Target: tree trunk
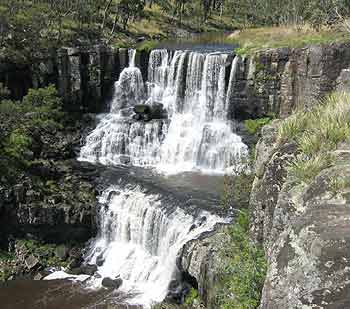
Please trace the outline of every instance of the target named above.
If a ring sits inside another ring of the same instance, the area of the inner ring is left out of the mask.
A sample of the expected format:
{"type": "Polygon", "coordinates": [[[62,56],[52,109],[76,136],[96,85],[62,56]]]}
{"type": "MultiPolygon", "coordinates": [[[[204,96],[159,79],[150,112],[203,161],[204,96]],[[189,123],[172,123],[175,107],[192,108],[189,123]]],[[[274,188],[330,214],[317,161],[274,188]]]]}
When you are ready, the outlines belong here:
{"type": "Polygon", "coordinates": [[[101,29],[104,30],[106,19],[108,11],[113,0],[109,0],[109,1],[106,6],[104,11],[102,25],[101,24],[101,29]]]}

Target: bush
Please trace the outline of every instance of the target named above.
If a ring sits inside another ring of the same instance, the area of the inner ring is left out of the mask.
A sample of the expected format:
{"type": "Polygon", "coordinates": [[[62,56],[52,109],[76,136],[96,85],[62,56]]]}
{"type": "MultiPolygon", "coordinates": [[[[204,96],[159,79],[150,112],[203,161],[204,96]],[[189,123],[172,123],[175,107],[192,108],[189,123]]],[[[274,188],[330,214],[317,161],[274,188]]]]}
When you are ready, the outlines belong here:
{"type": "Polygon", "coordinates": [[[30,89],[28,93],[21,102],[16,102],[8,100],[0,100],[0,167],[2,172],[2,176],[9,177],[13,177],[21,171],[23,172],[33,158],[33,153],[31,148],[35,148],[33,144],[35,140],[35,132],[54,129],[54,130],[63,128],[64,113],[61,110],[61,101],[54,86],[50,85],[49,87],[38,89],[30,89]]]}
{"type": "Polygon", "coordinates": [[[21,163],[27,165],[26,154],[30,152],[31,141],[32,142],[31,138],[22,133],[18,130],[14,130],[10,135],[4,144],[4,151],[6,155],[12,158],[17,160],[21,163]]]}
{"type": "Polygon", "coordinates": [[[252,243],[251,242],[248,235],[249,225],[248,215],[246,211],[241,211],[234,225],[229,228],[228,234],[230,238],[230,242],[222,251],[223,257],[226,261],[225,266],[222,271],[221,276],[221,288],[218,297],[218,307],[224,309],[233,309],[231,308],[243,309],[258,308],[260,301],[261,293],[266,273],[266,262],[263,250],[252,243]]]}
{"type": "Polygon", "coordinates": [[[250,195],[251,190],[254,178],[254,174],[250,173],[241,173],[234,176],[224,176],[224,189],[221,204],[223,208],[228,209],[232,208],[237,209],[237,208],[242,209],[247,209],[249,205],[250,195]]]}
{"type": "Polygon", "coordinates": [[[244,121],[244,124],[246,129],[249,133],[253,135],[259,132],[264,125],[266,125],[271,122],[271,118],[269,117],[264,117],[266,118],[253,119],[249,119],[244,121]]]}

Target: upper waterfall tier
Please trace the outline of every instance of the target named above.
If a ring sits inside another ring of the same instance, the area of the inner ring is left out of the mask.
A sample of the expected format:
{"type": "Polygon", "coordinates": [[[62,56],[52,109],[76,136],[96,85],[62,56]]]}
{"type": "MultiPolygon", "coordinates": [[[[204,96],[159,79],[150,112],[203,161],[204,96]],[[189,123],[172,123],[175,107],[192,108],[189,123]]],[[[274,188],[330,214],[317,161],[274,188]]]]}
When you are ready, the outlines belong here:
{"type": "Polygon", "coordinates": [[[168,173],[178,172],[190,170],[199,170],[213,172],[225,172],[229,167],[236,166],[247,153],[247,147],[242,142],[240,137],[233,133],[232,124],[228,117],[233,87],[238,59],[227,53],[203,53],[184,51],[153,50],[149,55],[148,81],[144,82],[139,68],[135,67],[135,51],[130,50],[129,68],[124,69],[115,85],[115,90],[110,112],[87,138],[86,144],[81,150],[81,160],[97,161],[108,164],[130,163],[134,165],[151,166],[168,173]],[[132,120],[132,107],[138,104],[146,104],[152,106],[160,103],[166,109],[169,119],[155,120],[145,123],[132,120]]]}

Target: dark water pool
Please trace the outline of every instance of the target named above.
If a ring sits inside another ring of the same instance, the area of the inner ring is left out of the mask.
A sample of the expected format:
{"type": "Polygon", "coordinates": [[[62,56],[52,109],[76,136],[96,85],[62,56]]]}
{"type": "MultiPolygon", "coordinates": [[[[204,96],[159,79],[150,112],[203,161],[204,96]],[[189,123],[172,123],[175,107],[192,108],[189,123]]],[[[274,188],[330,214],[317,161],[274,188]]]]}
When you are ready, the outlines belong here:
{"type": "Polygon", "coordinates": [[[122,304],[124,296],[116,293],[107,289],[103,289],[96,291],[85,289],[82,284],[64,280],[41,281],[27,280],[18,280],[14,281],[9,281],[2,285],[0,289],[0,309],[70,309],[91,308],[102,309],[107,308],[112,309],[138,309],[142,307],[136,306],[122,304]]]}

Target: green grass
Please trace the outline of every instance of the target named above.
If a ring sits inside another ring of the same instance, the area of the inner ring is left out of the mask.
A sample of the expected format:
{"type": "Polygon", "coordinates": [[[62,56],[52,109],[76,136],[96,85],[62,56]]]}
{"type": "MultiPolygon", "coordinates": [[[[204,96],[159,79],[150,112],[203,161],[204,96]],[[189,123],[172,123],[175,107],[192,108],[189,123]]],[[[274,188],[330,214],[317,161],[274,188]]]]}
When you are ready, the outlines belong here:
{"type": "Polygon", "coordinates": [[[350,142],[350,93],[344,92],[331,94],[308,112],[298,112],[282,122],[279,127],[278,138],[278,143],[295,142],[298,148],[298,155],[290,164],[288,171],[293,180],[299,183],[308,183],[324,169],[333,165],[335,158],[331,152],[336,149],[340,142],[350,142]]]}
{"type": "Polygon", "coordinates": [[[307,26],[300,27],[296,26],[281,26],[279,27],[267,27],[247,29],[241,31],[234,34],[230,37],[228,37],[228,41],[238,44],[240,46],[234,51],[239,55],[252,55],[258,51],[270,48],[278,48],[285,47],[298,48],[310,45],[329,44],[339,42],[350,42],[350,33],[343,30],[340,26],[336,29],[323,28],[317,31],[307,26]]]}

